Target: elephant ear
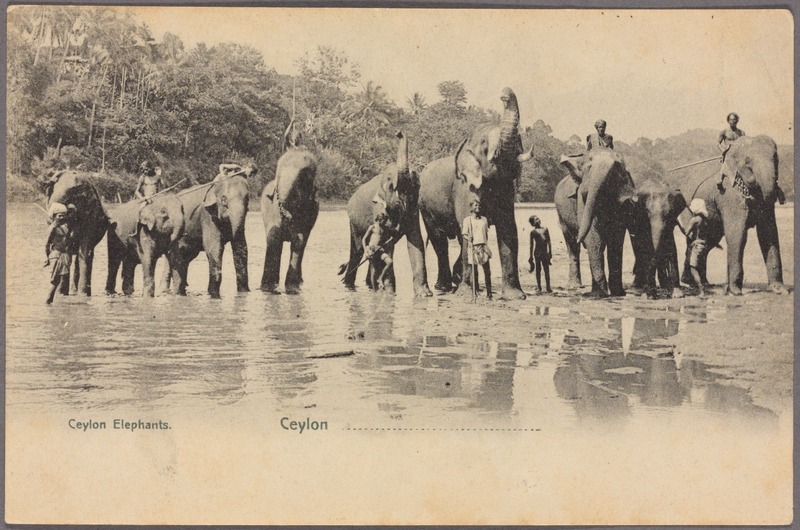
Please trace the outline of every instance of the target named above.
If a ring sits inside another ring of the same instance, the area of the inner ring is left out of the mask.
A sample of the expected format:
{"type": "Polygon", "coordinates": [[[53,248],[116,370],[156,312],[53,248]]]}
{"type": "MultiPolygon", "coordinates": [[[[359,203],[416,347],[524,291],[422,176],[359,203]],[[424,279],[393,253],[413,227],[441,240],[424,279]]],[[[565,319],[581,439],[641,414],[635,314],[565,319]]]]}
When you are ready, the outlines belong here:
{"type": "Polygon", "coordinates": [[[668,195],[668,199],[670,203],[670,213],[676,217],[687,207],[687,203],[680,190],[675,189],[670,191],[668,195]]]}
{"type": "Polygon", "coordinates": [[[584,155],[562,155],[559,164],[567,170],[576,181],[581,182],[583,178],[583,163],[584,155]]]}
{"type": "Polygon", "coordinates": [[[477,191],[481,188],[483,180],[483,172],[478,159],[474,152],[468,147],[463,147],[462,143],[463,150],[460,148],[455,160],[456,168],[456,178],[461,181],[466,183],[477,191]]]}
{"type": "Polygon", "coordinates": [[[639,196],[633,182],[629,172],[624,169],[622,183],[618,197],[619,203],[622,204],[628,202],[635,205],[639,200],[639,196]]]}
{"type": "Polygon", "coordinates": [[[145,226],[150,232],[154,229],[156,221],[156,217],[153,209],[149,207],[145,207],[140,210],[139,215],[139,222],[140,226],[145,226]]]}
{"type": "Polygon", "coordinates": [[[217,196],[212,186],[205,195],[203,202],[203,206],[212,216],[216,217],[217,213],[218,203],[217,196]]]}

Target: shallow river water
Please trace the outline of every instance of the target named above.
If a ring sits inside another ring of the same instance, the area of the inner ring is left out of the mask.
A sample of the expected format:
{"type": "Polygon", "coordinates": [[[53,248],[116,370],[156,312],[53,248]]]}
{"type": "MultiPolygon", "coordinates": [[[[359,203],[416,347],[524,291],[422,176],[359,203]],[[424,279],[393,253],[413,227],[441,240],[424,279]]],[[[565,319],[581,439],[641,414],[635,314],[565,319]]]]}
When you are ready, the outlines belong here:
{"type": "MultiPolygon", "coordinates": [[[[550,228],[553,241],[552,294],[534,294],[534,276],[523,269],[520,280],[529,297],[523,301],[488,300],[457,293],[414,300],[404,242],[395,251],[398,295],[345,290],[335,272],[347,256],[348,224],[343,208],[325,208],[312,234],[304,263],[305,284],[300,296],[259,292],[265,237],[258,212],[247,218],[251,293],[237,294],[229,250],[224,260],[221,299],[208,298],[206,258],[201,255],[190,267],[188,296],[141,297],[139,270],[133,297],[104,295],[106,243],[97,246],[92,297],[58,296],[51,307],[44,304],[49,274],[42,267],[44,218],[34,205],[9,205],[7,219],[6,376],[6,517],[11,522],[65,523],[304,524],[338,523],[563,524],[787,524],[792,518],[792,439],[793,297],[764,292],[766,276],[754,233],[745,255],[745,295],[724,297],[725,253],[713,251],[709,262],[712,297],[647,300],[632,292],[622,299],[592,300],[567,290],[567,252],[552,207],[518,208],[522,267],[527,262],[528,217],[534,210],[550,228]],[[169,429],[131,431],[116,424],[146,422],[169,429]]],[[[778,209],[785,278],[792,284],[793,258],[792,208],[778,209]]],[[[632,255],[626,249],[624,282],[631,284],[632,255]]],[[[495,285],[499,287],[499,262],[491,262],[495,285]]],[[[437,270],[431,248],[426,256],[429,271],[437,270]]],[[[590,278],[584,256],[584,282],[590,278]]]]}
{"type": "MultiPolygon", "coordinates": [[[[624,299],[593,301],[561,289],[567,278],[566,251],[553,208],[535,208],[554,239],[553,295],[532,295],[524,302],[486,302],[455,294],[413,299],[405,243],[396,248],[398,295],[374,294],[361,287],[354,293],[341,286],[335,270],[347,257],[347,217],[342,208],[323,211],[311,237],[304,265],[305,284],[299,296],[265,294],[258,290],[264,251],[263,227],[257,211],[247,217],[251,293],[236,294],[230,249],[225,257],[221,300],[210,299],[206,294],[207,266],[202,254],[191,264],[188,297],[141,298],[139,269],[133,297],[104,295],[106,241],[97,246],[92,297],[57,297],[52,308],[43,304],[48,275],[41,267],[43,215],[31,205],[10,205],[8,216],[7,297],[7,404],[17,410],[107,411],[112,410],[218,410],[232,416],[293,410],[335,419],[342,428],[455,428],[572,429],[587,421],[626,421],[642,416],[687,415],[715,419],[746,417],[774,424],[788,401],[766,399],[767,406],[754,402],[749,387],[761,376],[746,367],[735,370],[741,359],[713,355],[713,342],[700,349],[707,331],[735,331],[753,308],[792,310],[791,298],[753,291],[740,298],[723,297],[718,286],[712,299],[646,300],[631,294],[624,299]]],[[[746,252],[746,290],[763,288],[765,271],[753,236],[746,252]]],[[[779,210],[786,280],[790,284],[793,267],[792,209],[779,210]]],[[[518,208],[522,286],[531,293],[534,277],[526,269],[529,208],[518,208]]],[[[719,284],[724,280],[724,252],[711,254],[710,281],[719,284]]],[[[770,353],[792,366],[791,330],[787,328],[783,351],[770,353]]],[[[429,246],[427,257],[430,285],[435,282],[435,256],[429,246]]],[[[631,255],[626,249],[626,283],[630,284],[631,255]]],[[[500,268],[496,258],[492,264],[497,288],[500,268]]],[[[583,255],[584,282],[590,275],[583,255]]]]}

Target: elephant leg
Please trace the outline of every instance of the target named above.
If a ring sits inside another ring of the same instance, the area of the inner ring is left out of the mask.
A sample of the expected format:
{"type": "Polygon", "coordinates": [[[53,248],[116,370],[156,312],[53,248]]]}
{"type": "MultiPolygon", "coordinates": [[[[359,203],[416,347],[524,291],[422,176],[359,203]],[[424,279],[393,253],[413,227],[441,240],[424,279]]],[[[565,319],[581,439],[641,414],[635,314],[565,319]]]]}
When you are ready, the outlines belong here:
{"type": "Polygon", "coordinates": [[[606,243],[600,235],[595,227],[592,227],[586,237],[584,241],[589,258],[590,268],[592,276],[592,290],[591,295],[595,297],[604,297],[608,296],[608,284],[606,279],[604,257],[606,247],[606,243]]]}
{"type": "Polygon", "coordinates": [[[413,210],[410,221],[407,224],[407,230],[405,234],[407,242],[407,246],[413,277],[413,286],[415,297],[428,297],[433,295],[428,285],[427,276],[427,272],[425,264],[425,245],[421,233],[419,222],[419,211],[413,210]]]}
{"type": "Polygon", "coordinates": [[[300,266],[302,254],[305,245],[307,234],[301,233],[297,233],[292,236],[290,243],[290,257],[284,287],[286,294],[299,294],[300,288],[300,266]]]}
{"type": "Polygon", "coordinates": [[[362,242],[355,228],[351,222],[350,227],[350,254],[343,280],[344,285],[350,289],[354,289],[357,276],[357,272],[358,266],[362,258],[364,251],[362,242]]]}
{"type": "Polygon", "coordinates": [[[88,238],[85,238],[79,242],[77,258],[76,268],[77,284],[77,292],[87,296],[91,296],[91,261],[93,257],[93,249],[89,243],[88,238]]]}
{"type": "Polygon", "coordinates": [[[71,268],[71,280],[69,277],[67,282],[62,282],[59,288],[59,293],[66,296],[71,294],[74,295],[78,294],[80,273],[80,265],[77,254],[70,254],[71,268]]]}
{"type": "Polygon", "coordinates": [[[168,292],[171,280],[173,294],[184,296],[186,295],[186,274],[189,262],[185,260],[182,251],[176,246],[169,250],[167,254],[167,269],[162,277],[162,286],[166,285],[168,292]]]}
{"type": "Polygon", "coordinates": [[[456,285],[456,290],[463,286],[467,287],[470,293],[474,275],[472,268],[469,264],[469,260],[467,255],[469,246],[463,238],[459,238],[460,248],[460,255],[458,260],[454,266],[454,273],[456,270],[456,265],[460,269],[461,275],[460,281],[456,285]]]}
{"type": "Polygon", "coordinates": [[[264,268],[262,276],[261,287],[261,291],[276,292],[279,282],[281,257],[283,248],[283,240],[280,227],[273,225],[269,227],[266,237],[266,244],[264,268]]]}
{"type": "Polygon", "coordinates": [[[118,242],[111,241],[113,237],[109,236],[107,247],[108,249],[108,268],[106,285],[105,290],[106,294],[116,294],[116,281],[119,268],[122,262],[122,255],[124,250],[118,242]]]}
{"type": "Polygon", "coordinates": [[[163,272],[159,284],[159,292],[170,292],[170,287],[175,270],[173,264],[174,259],[169,257],[172,254],[168,254],[167,259],[167,263],[166,268],[163,272]]]}
{"type": "Polygon", "coordinates": [[[516,222],[514,216],[514,198],[515,194],[513,182],[503,182],[498,186],[497,209],[494,213],[497,239],[502,271],[502,278],[501,299],[510,300],[519,300],[526,298],[521,288],[517,261],[518,255],[518,238],[516,222]]]}
{"type": "Polygon", "coordinates": [[[777,225],[773,206],[763,211],[756,227],[757,231],[757,236],[767,271],[767,275],[769,287],[772,291],[778,294],[784,294],[788,292],[783,283],[782,266],[778,236],[777,225]]]}
{"type": "Polygon", "coordinates": [[[122,290],[125,295],[132,295],[134,288],[134,276],[136,264],[135,260],[129,257],[123,258],[122,267],[122,290]]]}
{"type": "Polygon", "coordinates": [[[249,292],[248,263],[248,249],[246,241],[243,230],[239,237],[235,238],[231,242],[237,287],[237,292],[249,292]]]}
{"type": "Polygon", "coordinates": [[[582,283],[580,269],[580,244],[576,242],[577,237],[560,219],[559,221],[561,226],[562,232],[568,253],[569,260],[569,272],[568,289],[577,289],[581,287],[582,283]]]}
{"type": "Polygon", "coordinates": [[[690,259],[690,255],[691,243],[687,237],[686,240],[686,251],[684,257],[683,271],[680,278],[681,283],[688,286],[692,287],[696,287],[696,283],[691,273],[691,268],[689,263],[690,259]]]}
{"type": "MultiPolygon", "coordinates": [[[[611,231],[607,245],[607,251],[609,287],[611,296],[625,296],[622,279],[623,269],[623,249],[625,229],[621,227],[617,227],[611,231]]],[[[654,285],[655,278],[654,277],[655,271],[652,266],[648,278],[648,283],[654,285]]]]}
{"type": "Polygon", "coordinates": [[[663,246],[663,255],[662,266],[659,272],[659,282],[662,287],[671,290],[671,298],[682,298],[684,294],[680,286],[679,276],[678,272],[677,249],[674,238],[671,234],[667,234],[667,236],[662,244],[663,246]]]}
{"type": "Polygon", "coordinates": [[[214,244],[206,247],[206,252],[208,263],[209,271],[208,294],[213,298],[220,298],[220,288],[222,276],[221,268],[224,250],[224,246],[220,240],[214,244]]]}
{"type": "Polygon", "coordinates": [[[449,258],[448,242],[447,238],[437,234],[428,236],[437,258],[437,280],[435,286],[436,290],[444,292],[450,292],[452,288],[453,279],[450,271],[449,258]]]}
{"type": "Polygon", "coordinates": [[[491,300],[493,296],[492,289],[490,264],[488,262],[483,265],[484,278],[484,282],[486,287],[487,298],[491,300]]]}
{"type": "Polygon", "coordinates": [[[747,216],[747,212],[738,210],[729,215],[723,217],[723,224],[724,232],[727,244],[727,279],[726,294],[738,295],[742,295],[743,273],[743,264],[744,250],[747,238],[746,220],[747,216]]]}
{"type": "MultiPolygon", "coordinates": [[[[452,269],[453,290],[455,291],[463,280],[464,275],[463,264],[463,257],[464,255],[462,250],[460,250],[458,254],[455,262],[452,269]]],[[[463,249],[463,237],[459,234],[457,237],[458,244],[460,249],[463,249]]],[[[446,246],[448,244],[446,240],[445,242],[446,246]]],[[[449,255],[447,260],[449,263],[449,255]]]]}

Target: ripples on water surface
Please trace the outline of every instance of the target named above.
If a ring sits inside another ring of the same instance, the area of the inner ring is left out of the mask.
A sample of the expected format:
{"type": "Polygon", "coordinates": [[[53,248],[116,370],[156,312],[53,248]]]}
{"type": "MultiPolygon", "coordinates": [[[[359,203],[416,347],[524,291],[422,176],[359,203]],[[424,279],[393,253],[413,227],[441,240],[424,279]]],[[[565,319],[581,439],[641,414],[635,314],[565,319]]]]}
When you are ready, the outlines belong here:
{"type": "MultiPolygon", "coordinates": [[[[493,306],[452,295],[416,300],[410,297],[409,269],[404,242],[396,249],[399,296],[345,291],[335,274],[338,264],[347,258],[347,220],[344,210],[322,211],[306,253],[304,290],[300,296],[268,295],[257,290],[265,251],[260,214],[250,213],[247,224],[251,293],[236,294],[230,249],[226,249],[221,300],[206,296],[207,266],[202,255],[190,265],[189,297],[158,296],[153,300],[140,298],[141,274],[138,269],[135,296],[104,296],[106,241],[96,248],[92,298],[57,297],[53,307],[44,306],[47,270],[41,268],[44,224],[40,211],[29,205],[10,205],[8,220],[7,295],[7,405],[18,410],[111,411],[125,410],[220,411],[234,418],[304,409],[350,427],[572,429],[584,422],[623,423],[644,416],[689,414],[696,418],[745,417],[775,424],[778,412],[754,404],[746,388],[703,362],[682,358],[679,346],[704,326],[725,321],[727,312],[740,310],[735,303],[714,306],[688,297],[685,302],[647,301],[630,300],[593,302],[563,295],[532,297],[525,302],[493,306]],[[512,342],[502,328],[483,318],[486,310],[502,319],[529,328],[512,342]]],[[[539,210],[554,238],[554,286],[566,282],[566,254],[553,210],[539,210]]],[[[784,267],[792,271],[792,244],[784,238],[784,267]]],[[[435,283],[435,256],[428,249],[429,284],[435,283]]],[[[527,231],[522,233],[520,261],[525,261],[527,231]]],[[[520,229],[530,212],[519,210],[520,229]]],[[[528,291],[533,277],[522,273],[528,291]]],[[[497,278],[501,269],[495,259],[492,270],[497,278]]],[[[747,250],[758,253],[754,237],[747,250]]],[[[633,261],[626,255],[626,270],[633,261]]]]}

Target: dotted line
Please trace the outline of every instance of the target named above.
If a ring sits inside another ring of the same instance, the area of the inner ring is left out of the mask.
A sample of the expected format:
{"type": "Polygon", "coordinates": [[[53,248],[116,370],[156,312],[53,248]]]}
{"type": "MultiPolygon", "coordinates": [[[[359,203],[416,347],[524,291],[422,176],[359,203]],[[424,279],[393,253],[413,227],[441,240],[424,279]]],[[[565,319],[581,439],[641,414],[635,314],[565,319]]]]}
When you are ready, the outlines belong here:
{"type": "Polygon", "coordinates": [[[537,432],[542,430],[540,429],[515,429],[467,428],[463,429],[457,428],[453,429],[449,429],[434,427],[345,427],[344,430],[349,431],[496,431],[519,432],[523,431],[528,432],[537,432]]]}

